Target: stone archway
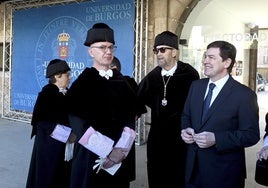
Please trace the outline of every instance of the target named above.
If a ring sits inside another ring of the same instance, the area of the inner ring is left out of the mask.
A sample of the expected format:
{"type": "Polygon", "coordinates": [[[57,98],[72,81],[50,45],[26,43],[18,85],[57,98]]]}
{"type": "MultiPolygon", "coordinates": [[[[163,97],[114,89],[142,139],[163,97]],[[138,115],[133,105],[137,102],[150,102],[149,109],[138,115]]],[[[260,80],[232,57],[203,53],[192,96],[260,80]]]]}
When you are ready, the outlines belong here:
{"type": "MultiPolygon", "coordinates": [[[[185,24],[188,17],[193,10],[200,1],[201,0],[164,0],[166,1],[160,0],[149,0],[148,15],[148,38],[147,43],[148,45],[146,66],[147,72],[153,69],[156,65],[156,60],[154,55],[152,51],[153,48],[154,38],[157,34],[165,30],[168,30],[175,33],[180,37],[185,24]]],[[[255,49],[253,44],[252,46],[253,49],[250,49],[251,53],[247,55],[250,60],[251,64],[245,64],[245,68],[244,72],[243,81],[244,84],[249,86],[254,91],[256,87],[256,68],[257,62],[255,49]]],[[[214,0],[207,0],[205,4],[209,3],[214,0]]]]}
{"type": "Polygon", "coordinates": [[[165,0],[167,1],[159,0],[153,0],[149,3],[148,12],[149,10],[148,27],[148,62],[147,67],[148,71],[157,65],[156,64],[155,59],[152,50],[153,48],[154,38],[157,34],[162,32],[163,31],[168,30],[175,33],[179,36],[180,36],[184,24],[187,19],[187,18],[193,9],[197,4],[200,0],[165,0]]]}

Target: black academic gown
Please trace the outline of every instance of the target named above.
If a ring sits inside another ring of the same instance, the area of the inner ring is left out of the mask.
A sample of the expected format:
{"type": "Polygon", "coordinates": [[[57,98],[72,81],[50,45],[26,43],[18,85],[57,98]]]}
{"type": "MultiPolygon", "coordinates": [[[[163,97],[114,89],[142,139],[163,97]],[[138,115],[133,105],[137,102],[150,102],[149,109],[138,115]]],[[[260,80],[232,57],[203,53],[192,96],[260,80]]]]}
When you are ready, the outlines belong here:
{"type": "Polygon", "coordinates": [[[34,108],[31,123],[32,127],[32,131],[31,138],[35,136],[34,140],[34,144],[31,157],[30,166],[27,179],[26,188],[59,188],[57,187],[67,188],[69,187],[70,173],[70,162],[64,162],[65,144],[52,138],[50,135],[53,131],[57,123],[58,124],[69,125],[67,110],[67,104],[66,97],[61,93],[56,85],[52,84],[47,84],[38,95],[34,108]]]}
{"type": "Polygon", "coordinates": [[[166,95],[167,105],[163,106],[161,102],[163,98],[164,86],[163,79],[161,75],[161,67],[158,66],[151,71],[141,82],[138,89],[138,98],[140,105],[147,105],[151,110],[151,124],[148,136],[147,145],[147,166],[149,187],[153,188],[165,185],[165,187],[184,187],[184,174],[186,147],[180,136],[181,132],[180,124],[182,111],[188,92],[190,86],[193,80],[199,79],[199,74],[193,67],[188,64],[179,61],[177,68],[174,74],[170,79],[167,85],[166,95]]]}
{"type": "MultiPolygon", "coordinates": [[[[114,140],[116,144],[120,137],[124,127],[127,126],[134,130],[135,130],[135,106],[136,94],[124,78],[122,74],[116,70],[113,70],[113,76],[108,80],[105,78],[100,76],[97,70],[93,68],[86,68],[73,83],[68,92],[69,99],[71,103],[70,108],[70,120],[73,131],[77,135],[79,140],[86,130],[91,126],[97,131],[114,140]]],[[[113,176],[102,170],[97,173],[92,169],[98,156],[88,150],[78,143],[75,146],[75,150],[74,154],[71,179],[71,188],[89,188],[120,187],[127,187],[120,184],[123,183],[129,185],[129,182],[135,179],[135,150],[134,143],[131,150],[119,169],[113,176]]]]}
{"type": "Polygon", "coordinates": [[[265,138],[268,134],[268,111],[265,116],[265,120],[266,124],[265,129],[265,134],[263,138],[265,138]]]}

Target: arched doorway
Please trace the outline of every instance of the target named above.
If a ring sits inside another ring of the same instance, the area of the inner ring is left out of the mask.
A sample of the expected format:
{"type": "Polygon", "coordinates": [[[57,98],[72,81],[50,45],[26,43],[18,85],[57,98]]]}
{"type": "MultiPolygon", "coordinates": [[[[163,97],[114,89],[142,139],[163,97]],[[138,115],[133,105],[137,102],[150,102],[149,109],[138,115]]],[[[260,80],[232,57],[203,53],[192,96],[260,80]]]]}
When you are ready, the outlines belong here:
{"type": "Polygon", "coordinates": [[[256,3],[249,0],[239,0],[235,1],[229,0],[204,0],[197,3],[186,18],[182,16],[180,19],[184,22],[183,28],[178,28],[181,30],[180,35],[181,38],[184,43],[181,46],[180,58],[184,61],[188,62],[194,65],[202,75],[202,58],[207,44],[215,40],[226,40],[234,44],[237,49],[237,62],[233,72],[233,76],[242,83],[257,91],[256,79],[257,71],[264,77],[265,81],[268,77],[267,45],[268,41],[267,23],[265,20],[268,14],[264,7],[268,6],[267,1],[261,0],[256,3]]]}

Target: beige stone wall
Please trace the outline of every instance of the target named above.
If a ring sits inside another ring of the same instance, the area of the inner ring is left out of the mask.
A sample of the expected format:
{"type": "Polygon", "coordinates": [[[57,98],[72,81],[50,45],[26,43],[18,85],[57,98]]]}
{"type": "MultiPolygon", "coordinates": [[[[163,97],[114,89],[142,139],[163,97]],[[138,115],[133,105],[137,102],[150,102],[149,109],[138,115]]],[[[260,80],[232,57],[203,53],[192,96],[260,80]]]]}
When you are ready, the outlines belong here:
{"type": "Polygon", "coordinates": [[[4,7],[3,9],[4,6],[3,5],[5,4],[1,3],[0,4],[0,42],[3,42],[3,38],[4,34],[3,30],[4,16],[4,7]]]}
{"type": "Polygon", "coordinates": [[[152,51],[153,50],[154,38],[156,35],[166,30],[168,30],[177,34],[180,36],[180,33],[176,33],[178,26],[182,24],[180,20],[181,15],[183,14],[185,10],[188,11],[188,6],[193,0],[149,0],[149,11],[148,32],[148,53],[147,72],[149,71],[156,66],[156,62],[155,57],[152,51]]]}

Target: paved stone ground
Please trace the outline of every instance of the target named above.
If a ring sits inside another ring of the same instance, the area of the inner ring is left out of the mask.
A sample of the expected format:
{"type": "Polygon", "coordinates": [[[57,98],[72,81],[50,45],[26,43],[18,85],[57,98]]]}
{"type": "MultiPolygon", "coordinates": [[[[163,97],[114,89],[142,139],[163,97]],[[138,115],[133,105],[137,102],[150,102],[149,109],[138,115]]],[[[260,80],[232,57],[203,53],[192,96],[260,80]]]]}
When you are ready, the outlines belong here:
{"type": "MultiPolygon", "coordinates": [[[[1,150],[0,159],[0,188],[24,188],[25,186],[28,171],[32,149],[33,143],[33,138],[31,141],[30,136],[31,128],[30,124],[11,120],[3,119],[0,118],[0,152],[1,150]]],[[[137,176],[136,181],[131,183],[131,188],[148,188],[147,181],[146,162],[145,155],[146,157],[145,149],[146,145],[136,145],[137,157],[137,176]]]]}
{"type": "MultiPolygon", "coordinates": [[[[24,188],[28,171],[33,142],[30,138],[31,127],[30,124],[0,118],[0,152],[1,150],[0,159],[0,188],[24,188]]],[[[136,164],[137,168],[137,176],[136,181],[131,183],[131,188],[148,188],[147,180],[146,163],[146,145],[136,145],[137,156],[137,160],[136,164]]],[[[256,152],[260,149],[262,145],[262,140],[256,145],[247,149],[246,148],[247,165],[247,169],[248,177],[246,181],[246,188],[265,188],[257,184],[254,179],[256,156],[256,152]]],[[[261,135],[263,135],[264,131],[265,124],[264,119],[265,113],[268,112],[268,91],[263,92],[259,92],[258,97],[260,109],[260,125],[261,135]]]]}

